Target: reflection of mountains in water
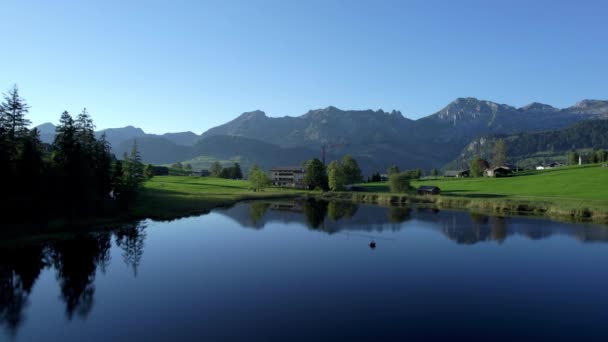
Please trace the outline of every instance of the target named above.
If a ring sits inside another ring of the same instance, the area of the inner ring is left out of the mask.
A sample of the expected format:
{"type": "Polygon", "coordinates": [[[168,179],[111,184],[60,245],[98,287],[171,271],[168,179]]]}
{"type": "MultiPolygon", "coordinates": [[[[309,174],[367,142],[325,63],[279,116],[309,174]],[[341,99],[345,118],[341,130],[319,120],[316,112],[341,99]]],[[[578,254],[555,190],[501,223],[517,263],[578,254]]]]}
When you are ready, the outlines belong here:
{"type": "Polygon", "coordinates": [[[458,211],[448,211],[424,208],[385,207],[370,205],[359,205],[346,202],[335,202],[309,199],[305,200],[271,202],[257,201],[238,204],[230,208],[214,210],[215,212],[231,218],[246,228],[263,229],[268,223],[295,223],[307,226],[310,229],[331,233],[342,231],[396,231],[410,227],[421,227],[438,231],[459,244],[472,244],[484,241],[495,241],[502,242],[510,236],[523,236],[535,240],[557,235],[568,236],[584,241],[608,242],[608,227],[595,225],[563,223],[540,219],[521,217],[502,217],[458,211]]]}

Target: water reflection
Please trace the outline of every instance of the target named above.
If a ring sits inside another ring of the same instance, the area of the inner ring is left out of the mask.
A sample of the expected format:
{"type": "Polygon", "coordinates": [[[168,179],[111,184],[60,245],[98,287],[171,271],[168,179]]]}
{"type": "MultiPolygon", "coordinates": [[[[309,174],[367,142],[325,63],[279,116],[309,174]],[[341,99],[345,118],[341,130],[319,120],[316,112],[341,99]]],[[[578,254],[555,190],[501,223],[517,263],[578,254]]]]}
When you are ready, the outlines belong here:
{"type": "Polygon", "coordinates": [[[511,236],[522,236],[531,239],[542,239],[557,235],[568,236],[587,242],[608,242],[608,227],[595,225],[563,223],[540,219],[521,217],[504,217],[460,211],[439,210],[434,208],[384,207],[369,205],[359,205],[348,202],[307,199],[290,201],[241,203],[227,209],[216,210],[216,212],[229,217],[244,227],[263,229],[266,224],[273,222],[302,224],[313,230],[331,234],[342,231],[398,231],[410,226],[417,226],[438,231],[457,244],[473,244],[488,241],[503,243],[511,236]],[[429,224],[416,225],[407,223],[412,220],[429,224]]]}
{"type": "MultiPolygon", "coordinates": [[[[435,236],[443,236],[456,243],[465,245],[491,242],[502,244],[513,238],[522,237],[535,240],[558,236],[573,238],[583,242],[608,242],[608,227],[570,224],[520,217],[502,217],[473,213],[422,208],[371,206],[342,202],[307,199],[292,201],[260,201],[238,204],[230,208],[215,210],[213,215],[228,217],[242,227],[260,230],[272,223],[296,224],[302,232],[306,227],[314,234],[334,234],[344,232],[394,232],[412,229],[436,232],[435,236]]],[[[137,277],[142,263],[148,230],[144,222],[126,224],[114,231],[85,233],[69,238],[49,242],[0,247],[0,324],[10,336],[15,336],[26,318],[24,313],[29,304],[32,290],[45,269],[54,274],[59,288],[58,297],[68,320],[76,318],[86,319],[94,309],[96,293],[96,278],[110,269],[112,248],[115,248],[128,268],[133,277],[137,277]]],[[[369,248],[373,249],[378,245],[375,255],[380,255],[384,249],[382,241],[388,237],[379,234],[358,234],[369,239],[369,248]]],[[[198,266],[205,258],[198,258],[194,265],[198,266]]],[[[405,239],[412,235],[401,234],[396,236],[405,239]]],[[[196,230],[196,234],[203,234],[203,230],[196,230]]],[[[216,276],[223,274],[223,268],[216,276]]]]}
{"type": "Polygon", "coordinates": [[[94,284],[96,272],[98,266],[105,270],[110,261],[109,253],[111,245],[111,233],[97,233],[91,234],[81,235],[75,238],[60,241],[52,244],[50,250],[52,254],[52,260],[54,267],[57,271],[57,277],[61,290],[61,297],[66,305],[66,316],[71,320],[75,314],[85,319],[93,307],[94,301],[95,286],[94,284]]]}
{"type": "Polygon", "coordinates": [[[134,276],[137,276],[137,272],[143,255],[144,247],[144,242],[146,235],[145,230],[146,226],[142,223],[131,223],[124,226],[115,231],[116,240],[116,245],[123,250],[122,256],[125,264],[131,267],[134,276]]]}
{"type": "Polygon", "coordinates": [[[14,336],[23,319],[22,313],[28,302],[28,298],[34,284],[41,272],[41,270],[49,265],[49,261],[43,247],[39,246],[28,246],[21,248],[14,248],[7,250],[0,249],[0,325],[4,326],[10,335],[14,336]]]}
{"type": "Polygon", "coordinates": [[[110,255],[112,236],[116,236],[116,244],[124,250],[123,257],[126,263],[132,267],[135,275],[143,253],[145,233],[145,226],[137,223],[127,225],[113,232],[99,232],[80,234],[75,237],[68,238],[50,242],[30,244],[0,248],[0,326],[4,326],[10,336],[14,336],[24,319],[23,311],[28,304],[28,298],[35,283],[42,271],[47,268],[53,268],[56,272],[56,277],[60,290],[60,299],[64,302],[66,317],[70,320],[75,316],[86,319],[93,308],[95,301],[95,281],[97,270],[105,274],[111,260],[110,255]]]}

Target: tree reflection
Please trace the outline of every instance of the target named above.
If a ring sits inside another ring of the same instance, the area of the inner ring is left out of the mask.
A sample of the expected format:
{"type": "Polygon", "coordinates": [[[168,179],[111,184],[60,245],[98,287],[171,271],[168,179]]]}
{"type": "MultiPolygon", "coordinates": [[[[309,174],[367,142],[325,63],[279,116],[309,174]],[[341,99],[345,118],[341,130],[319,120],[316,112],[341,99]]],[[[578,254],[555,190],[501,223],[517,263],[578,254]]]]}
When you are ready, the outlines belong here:
{"type": "Polygon", "coordinates": [[[411,210],[409,207],[390,207],[387,213],[389,222],[392,223],[400,223],[404,222],[410,218],[410,214],[411,210]]]}
{"type": "Polygon", "coordinates": [[[339,220],[343,218],[352,218],[356,213],[359,207],[355,204],[347,202],[332,201],[327,204],[327,209],[329,218],[334,222],[339,220]]]}
{"type": "Polygon", "coordinates": [[[57,276],[61,290],[61,298],[66,302],[66,314],[69,319],[73,319],[74,313],[84,318],[90,313],[94,303],[94,297],[95,287],[94,283],[97,266],[102,265],[106,266],[109,262],[109,253],[111,245],[110,240],[110,233],[96,233],[79,236],[73,239],[61,241],[53,245],[53,262],[57,271],[57,276]]]}
{"type": "Polygon", "coordinates": [[[138,223],[133,223],[122,227],[115,232],[116,238],[116,245],[123,250],[122,256],[125,263],[132,268],[134,276],[137,276],[138,268],[140,265],[144,249],[144,241],[146,236],[145,225],[138,223]]]}
{"type": "Polygon", "coordinates": [[[29,246],[29,247],[0,252],[0,325],[5,325],[10,335],[14,337],[23,319],[23,311],[28,303],[28,298],[34,284],[42,269],[47,266],[47,262],[44,256],[44,251],[42,246],[29,246]]]}
{"type": "Polygon", "coordinates": [[[327,211],[328,203],[327,201],[311,199],[307,199],[304,203],[304,213],[310,226],[315,229],[320,227],[324,222],[327,215],[327,211]]]}
{"type": "Polygon", "coordinates": [[[257,226],[258,222],[262,219],[271,205],[271,203],[265,202],[254,202],[250,204],[249,212],[249,216],[253,224],[257,226]]]}

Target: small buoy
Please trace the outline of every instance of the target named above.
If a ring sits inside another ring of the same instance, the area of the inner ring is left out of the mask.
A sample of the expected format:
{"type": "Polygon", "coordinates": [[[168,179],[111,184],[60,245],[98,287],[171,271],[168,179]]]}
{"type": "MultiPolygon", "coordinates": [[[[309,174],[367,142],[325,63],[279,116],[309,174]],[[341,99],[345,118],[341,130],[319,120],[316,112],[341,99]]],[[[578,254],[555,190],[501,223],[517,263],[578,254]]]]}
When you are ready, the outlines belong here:
{"type": "Polygon", "coordinates": [[[376,243],[375,241],[371,241],[369,245],[369,246],[371,249],[375,249],[376,247],[376,243]]]}

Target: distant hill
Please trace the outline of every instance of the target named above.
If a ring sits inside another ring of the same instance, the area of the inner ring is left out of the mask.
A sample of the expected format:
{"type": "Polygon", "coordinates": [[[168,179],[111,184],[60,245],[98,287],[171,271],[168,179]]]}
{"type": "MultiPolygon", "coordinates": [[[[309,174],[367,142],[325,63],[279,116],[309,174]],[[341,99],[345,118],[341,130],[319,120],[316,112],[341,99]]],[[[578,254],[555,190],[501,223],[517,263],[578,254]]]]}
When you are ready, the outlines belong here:
{"type": "MultiPolygon", "coordinates": [[[[376,171],[382,171],[394,163],[403,168],[421,168],[428,169],[442,166],[458,157],[478,138],[496,135],[511,135],[558,130],[582,121],[608,119],[608,101],[584,100],[568,108],[559,109],[546,104],[534,103],[518,108],[504,104],[470,98],[458,98],[436,113],[417,120],[408,119],[397,111],[386,112],[381,110],[342,110],[331,106],[323,109],[311,110],[301,116],[269,117],[262,111],[247,112],[224,124],[210,129],[200,135],[191,132],[171,133],[160,135],[148,134],[139,128],[131,126],[103,130],[113,149],[118,156],[129,150],[133,140],[137,139],[145,161],[160,164],[166,164],[181,161],[196,161],[203,165],[214,159],[254,162],[267,166],[296,164],[310,157],[321,157],[321,146],[327,145],[327,161],[351,154],[358,160],[366,174],[376,171]]],[[[52,142],[54,126],[50,124],[40,125],[43,141],[52,142]]]]}
{"type": "Polygon", "coordinates": [[[470,142],[461,152],[455,160],[446,165],[446,169],[458,169],[466,166],[469,160],[475,156],[480,156],[491,161],[493,156],[494,146],[499,139],[503,139],[507,145],[509,163],[515,164],[524,162],[528,159],[555,159],[555,155],[560,159],[564,158],[567,152],[573,149],[608,149],[608,120],[590,120],[581,122],[560,130],[531,133],[523,133],[512,135],[490,135],[479,137],[470,142]]]}

